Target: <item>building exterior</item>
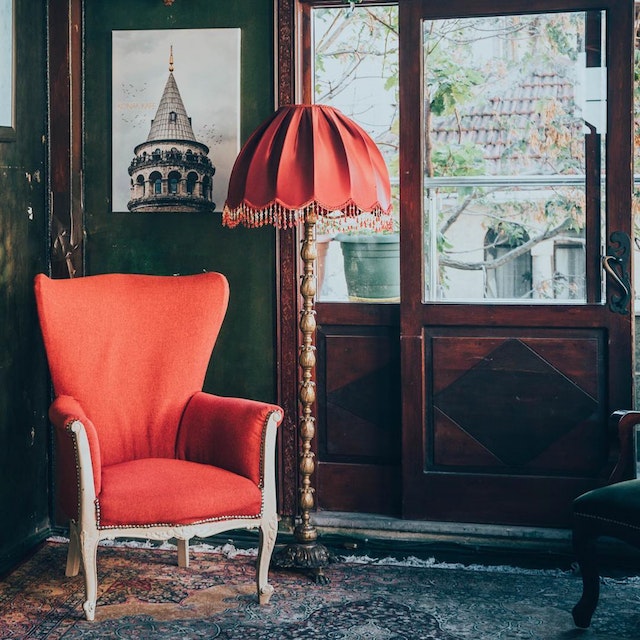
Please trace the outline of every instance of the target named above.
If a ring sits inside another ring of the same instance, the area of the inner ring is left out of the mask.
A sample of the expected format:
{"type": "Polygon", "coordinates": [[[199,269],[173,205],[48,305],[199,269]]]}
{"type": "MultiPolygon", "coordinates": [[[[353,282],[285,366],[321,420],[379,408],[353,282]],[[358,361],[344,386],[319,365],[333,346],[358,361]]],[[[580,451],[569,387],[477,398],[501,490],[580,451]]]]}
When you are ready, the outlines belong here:
{"type": "Polygon", "coordinates": [[[135,155],[128,169],[131,180],[131,198],[127,205],[129,210],[136,213],[211,212],[215,210],[215,204],[212,200],[213,178],[215,168],[208,156],[209,150],[208,146],[196,140],[190,118],[187,114],[173,72],[173,52],[170,54],[169,75],[146,141],[136,146],[134,150],[135,155]]]}

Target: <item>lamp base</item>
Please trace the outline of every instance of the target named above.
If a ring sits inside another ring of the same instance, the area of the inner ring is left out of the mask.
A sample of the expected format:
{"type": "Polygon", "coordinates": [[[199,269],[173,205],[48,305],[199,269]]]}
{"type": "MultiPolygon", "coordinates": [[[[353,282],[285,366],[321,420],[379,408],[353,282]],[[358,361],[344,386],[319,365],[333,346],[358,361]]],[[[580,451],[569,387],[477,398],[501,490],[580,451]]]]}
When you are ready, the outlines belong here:
{"type": "Polygon", "coordinates": [[[309,572],[316,584],[326,585],[331,581],[324,573],[324,568],[336,560],[335,556],[323,545],[317,542],[305,543],[294,542],[289,544],[282,549],[275,552],[272,561],[272,565],[276,568],[285,568],[296,569],[309,572]]]}

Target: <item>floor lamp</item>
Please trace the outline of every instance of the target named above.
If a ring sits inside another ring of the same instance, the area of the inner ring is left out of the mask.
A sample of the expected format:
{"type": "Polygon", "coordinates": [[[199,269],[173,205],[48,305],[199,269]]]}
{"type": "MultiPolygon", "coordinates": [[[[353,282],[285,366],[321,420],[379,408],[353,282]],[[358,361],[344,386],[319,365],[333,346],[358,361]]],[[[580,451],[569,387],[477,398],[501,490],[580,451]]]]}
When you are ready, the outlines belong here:
{"type": "Polygon", "coordinates": [[[317,540],[318,534],[309,517],[314,507],[314,490],[310,481],[315,467],[312,446],[315,430],[313,411],[315,400],[314,370],[316,362],[314,340],[316,325],[314,307],[316,291],[315,265],[316,261],[315,226],[319,217],[327,218],[337,231],[343,224],[350,229],[367,227],[377,231],[390,230],[392,225],[389,175],[384,159],[374,142],[362,128],[335,108],[323,105],[288,105],[280,108],[251,135],[238,155],[231,173],[228,194],[223,211],[223,225],[233,227],[242,224],[250,228],[270,224],[278,228],[289,228],[300,224],[305,225],[301,253],[303,267],[300,288],[302,302],[299,323],[302,339],[299,356],[300,377],[299,386],[299,473],[299,520],[294,529],[294,542],[273,557],[275,566],[311,570],[317,582],[328,582],[322,570],[330,561],[329,552],[317,540]]]}

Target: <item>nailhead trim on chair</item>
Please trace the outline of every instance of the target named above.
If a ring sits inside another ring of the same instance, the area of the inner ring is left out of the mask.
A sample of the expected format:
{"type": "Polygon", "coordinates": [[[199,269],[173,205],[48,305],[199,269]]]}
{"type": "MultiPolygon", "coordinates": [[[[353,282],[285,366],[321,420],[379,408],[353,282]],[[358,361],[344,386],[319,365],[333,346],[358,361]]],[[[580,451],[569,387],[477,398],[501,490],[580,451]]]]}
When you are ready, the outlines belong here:
{"type": "Polygon", "coordinates": [[[574,515],[578,517],[589,518],[628,528],[640,531],[640,526],[638,526],[623,522],[595,515],[582,513],[575,513],[574,515]]]}
{"type": "Polygon", "coordinates": [[[99,503],[96,499],[97,520],[96,525],[99,530],[105,530],[129,528],[138,528],[143,529],[155,527],[170,527],[191,526],[213,522],[223,521],[231,519],[249,519],[256,520],[262,518],[262,512],[256,515],[229,515],[195,521],[183,524],[169,523],[132,524],[100,525],[100,512],[99,503]]]}
{"type": "Polygon", "coordinates": [[[77,505],[77,522],[80,522],[80,498],[81,492],[79,454],[77,443],[77,438],[71,428],[76,419],[70,419],[64,426],[64,428],[70,436],[73,444],[76,472],[77,505]]]}
{"type": "Polygon", "coordinates": [[[271,416],[276,412],[272,411],[267,414],[263,424],[261,439],[260,458],[260,480],[258,485],[261,491],[264,489],[264,472],[265,462],[264,457],[266,436],[267,432],[267,426],[271,416]]]}

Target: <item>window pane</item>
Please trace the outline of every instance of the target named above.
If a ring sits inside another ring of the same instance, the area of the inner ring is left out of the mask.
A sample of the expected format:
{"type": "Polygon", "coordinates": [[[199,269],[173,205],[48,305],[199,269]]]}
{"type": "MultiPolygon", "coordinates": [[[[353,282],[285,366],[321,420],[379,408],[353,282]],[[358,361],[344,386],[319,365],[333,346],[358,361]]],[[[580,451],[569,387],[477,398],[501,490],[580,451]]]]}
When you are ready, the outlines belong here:
{"type": "Polygon", "coordinates": [[[575,242],[566,244],[556,243],[555,252],[554,291],[556,298],[576,300],[584,299],[585,295],[585,279],[582,265],[584,264],[584,243],[581,238],[576,238],[575,242]]]}
{"type": "Polygon", "coordinates": [[[602,54],[586,68],[585,47],[588,13],[562,13],[554,14],[423,21],[424,90],[424,163],[425,185],[424,226],[425,300],[545,301],[562,300],[585,301],[586,162],[585,143],[587,136],[601,136],[599,144],[604,148],[606,117],[606,66],[602,54]]]}
{"type": "MultiPolygon", "coordinates": [[[[316,8],[311,10],[313,59],[313,99],[315,103],[334,106],[365,129],[377,144],[385,158],[391,179],[394,210],[397,221],[399,210],[398,197],[399,133],[398,106],[398,7],[356,6],[352,8],[343,6],[339,8],[316,8]]],[[[372,280],[381,270],[377,267],[353,265],[354,256],[367,255],[373,252],[371,241],[356,251],[352,245],[338,240],[336,226],[325,227],[321,219],[316,227],[318,240],[332,239],[328,245],[318,242],[318,299],[325,301],[349,301],[393,302],[399,299],[399,253],[388,241],[384,241],[382,262],[389,267],[393,289],[383,280],[378,287],[372,280]],[[367,282],[363,290],[360,282],[352,282],[351,277],[365,270],[367,282]],[[345,259],[349,283],[345,274],[345,259]]]]}
{"type": "Polygon", "coordinates": [[[427,190],[424,210],[430,214],[425,216],[424,240],[426,273],[430,276],[425,283],[425,295],[428,300],[473,301],[511,300],[516,301],[551,301],[560,299],[585,300],[584,281],[585,265],[584,242],[584,188],[568,185],[519,186],[506,181],[503,186],[492,184],[488,186],[442,187],[427,190]],[[571,296],[562,294],[562,283],[569,280],[582,282],[571,296]],[[567,245],[579,247],[571,261],[559,257],[567,245]],[[430,221],[437,221],[438,227],[434,232],[430,221]]]}
{"type": "Polygon", "coordinates": [[[0,0],[0,126],[5,127],[11,127],[13,124],[13,0],[0,0]]]}

